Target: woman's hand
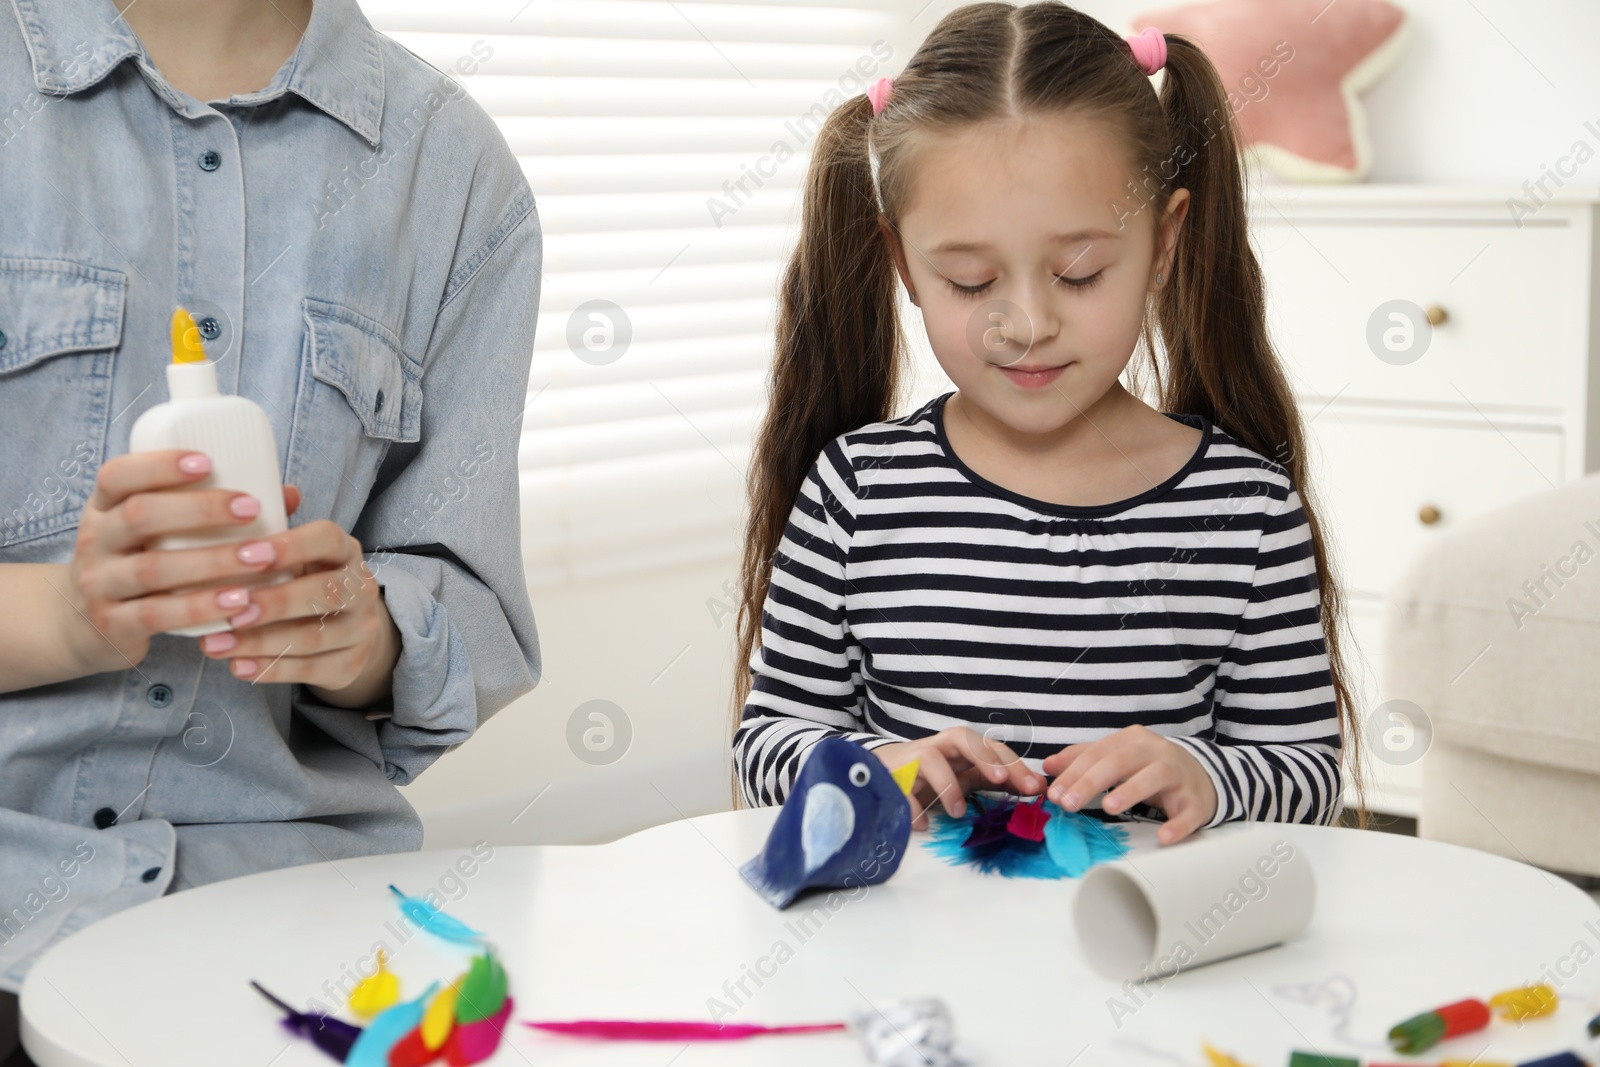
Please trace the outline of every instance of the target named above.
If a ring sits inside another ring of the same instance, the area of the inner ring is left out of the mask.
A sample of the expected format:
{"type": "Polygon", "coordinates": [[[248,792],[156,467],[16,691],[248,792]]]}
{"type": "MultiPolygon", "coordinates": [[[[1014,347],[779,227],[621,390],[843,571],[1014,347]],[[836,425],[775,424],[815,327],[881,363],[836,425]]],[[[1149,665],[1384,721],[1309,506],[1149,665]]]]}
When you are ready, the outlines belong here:
{"type": "Polygon", "coordinates": [[[872,751],[888,769],[893,770],[914,760],[919,760],[917,775],[911,794],[914,828],[920,830],[928,827],[928,812],[936,799],[952,817],[959,817],[966,812],[965,794],[980,788],[1008,788],[1014,792],[1032,795],[1044,788],[1044,780],[1028,768],[1011,748],[1000,741],[981,736],[967,726],[950,728],[915,741],[893,743],[876,747],[872,751]]]}
{"type": "Polygon", "coordinates": [[[201,649],[212,658],[228,658],[233,675],[252,682],[305,683],[319,700],[341,707],[359,708],[389,695],[392,671],[401,647],[400,635],[388,613],[378,583],[366,565],[361,544],[332,521],[318,520],[267,538],[237,546],[238,557],[257,571],[288,570],[297,576],[282,584],[250,588],[249,606],[229,620],[233,631],[201,637],[201,649]]]}
{"type": "MultiPolygon", "coordinates": [[[[336,706],[360,707],[387,696],[401,641],[356,540],[333,523],[321,519],[268,538],[193,549],[164,550],[147,547],[157,537],[200,529],[244,525],[259,516],[260,504],[248,494],[219,489],[171,491],[204,478],[212,469],[204,454],[171,450],[117,456],[100,467],[95,493],[83,512],[67,585],[72,617],[84,624],[70,631],[84,673],[118,670],[143,661],[153,634],[226,619],[236,631],[203,637],[202,650],[215,658],[229,658],[234,675],[248,681],[305,682],[319,699],[336,706]],[[178,594],[172,590],[281,570],[296,576],[280,585],[252,588],[233,584],[178,594]]],[[[292,515],[301,500],[298,488],[285,486],[285,510],[292,515]]]]}
{"type": "Polygon", "coordinates": [[[1181,746],[1143,726],[1134,725],[1092,742],[1070,746],[1044,760],[1044,773],[1055,776],[1047,796],[1065,810],[1074,811],[1104,790],[1109,790],[1101,802],[1104,812],[1115,814],[1146,800],[1161,808],[1168,818],[1156,835],[1162,844],[1177,842],[1212,819],[1219,801],[1209,776],[1196,758],[1181,746]]]}
{"type": "MultiPolygon", "coordinates": [[[[260,515],[260,503],[248,494],[220,489],[178,491],[210,474],[210,459],[199,453],[167,450],[123,455],[104,462],[97,475],[96,488],[80,519],[73,558],[66,566],[66,587],[58,590],[67,601],[67,634],[82,675],[124,669],[143,661],[154,634],[225,619],[248,607],[248,592],[237,585],[175,594],[173,590],[264,569],[241,565],[232,546],[168,551],[147,548],[156,537],[201,529],[245,525],[260,515]]],[[[297,488],[284,487],[286,509],[292,512],[300,502],[297,488]]]]}

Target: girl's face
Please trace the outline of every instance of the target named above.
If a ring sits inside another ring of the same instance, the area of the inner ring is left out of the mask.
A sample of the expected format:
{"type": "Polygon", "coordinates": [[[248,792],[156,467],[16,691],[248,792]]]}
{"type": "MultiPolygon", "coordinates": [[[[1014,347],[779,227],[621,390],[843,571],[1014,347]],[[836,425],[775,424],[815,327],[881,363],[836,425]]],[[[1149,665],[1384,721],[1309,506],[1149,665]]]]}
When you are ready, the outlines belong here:
{"type": "Polygon", "coordinates": [[[1162,218],[1130,189],[1127,153],[1108,123],[1070,114],[980,124],[925,138],[913,148],[911,183],[897,233],[887,232],[902,279],[918,300],[933,352],[965,403],[1018,433],[1049,434],[1065,427],[1107,394],[1125,368],[1139,336],[1147,295],[1157,290],[1156,272],[1170,285],[1172,254],[1188,201],[1187,190],[1174,191],[1162,218]]]}

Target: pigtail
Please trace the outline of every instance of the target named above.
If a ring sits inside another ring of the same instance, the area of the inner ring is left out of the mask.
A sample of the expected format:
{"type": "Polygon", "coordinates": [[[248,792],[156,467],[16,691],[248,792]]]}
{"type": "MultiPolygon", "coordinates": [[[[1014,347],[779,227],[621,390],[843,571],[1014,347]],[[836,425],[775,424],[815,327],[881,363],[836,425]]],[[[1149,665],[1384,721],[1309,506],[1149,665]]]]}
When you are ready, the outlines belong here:
{"type": "Polygon", "coordinates": [[[1304,427],[1286,375],[1272,346],[1267,328],[1263,279],[1249,239],[1245,185],[1230,104],[1215,67],[1196,44],[1180,35],[1166,35],[1167,59],[1159,98],[1172,138],[1172,161],[1178,171],[1169,188],[1188,188],[1192,199],[1176,250],[1170,283],[1161,290],[1155,307],[1166,358],[1160,372],[1162,403],[1167,410],[1205,415],[1255,451],[1283,465],[1300,497],[1310,531],[1319,580],[1324,631],[1347,759],[1356,787],[1359,820],[1365,824],[1365,796],[1360,767],[1363,751],[1361,726],[1349,683],[1344,654],[1345,604],[1326,543],[1307,469],[1304,427]]]}
{"type": "Polygon", "coordinates": [[[770,582],[772,564],[804,478],[826,444],[843,433],[891,416],[903,351],[893,263],[883,235],[868,154],[868,130],[874,113],[866,95],[856,95],[834,109],[816,137],[803,194],[801,231],[780,283],[775,355],[770,380],[767,412],[755,438],[748,474],[748,511],[741,568],[733,708],[734,728],[750,689],[749,661],[760,640],[762,612],[770,582]]]}

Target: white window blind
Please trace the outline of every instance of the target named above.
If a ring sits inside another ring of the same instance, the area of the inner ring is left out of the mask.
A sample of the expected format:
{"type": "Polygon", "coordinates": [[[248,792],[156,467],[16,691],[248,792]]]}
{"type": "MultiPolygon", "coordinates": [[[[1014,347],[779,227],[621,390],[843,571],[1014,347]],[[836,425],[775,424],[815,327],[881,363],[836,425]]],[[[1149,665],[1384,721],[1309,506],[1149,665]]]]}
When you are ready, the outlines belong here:
{"type": "Polygon", "coordinates": [[[460,81],[499,124],[534,189],[545,239],[544,281],[520,455],[524,552],[531,586],[546,586],[734,556],[738,550],[750,437],[760,417],[773,341],[776,283],[798,223],[798,193],[817,128],[836,102],[905,62],[895,51],[905,14],[893,0],[831,5],[784,0],[744,4],[661,0],[486,0],[442,4],[434,0],[362,0],[373,25],[460,81]]]}

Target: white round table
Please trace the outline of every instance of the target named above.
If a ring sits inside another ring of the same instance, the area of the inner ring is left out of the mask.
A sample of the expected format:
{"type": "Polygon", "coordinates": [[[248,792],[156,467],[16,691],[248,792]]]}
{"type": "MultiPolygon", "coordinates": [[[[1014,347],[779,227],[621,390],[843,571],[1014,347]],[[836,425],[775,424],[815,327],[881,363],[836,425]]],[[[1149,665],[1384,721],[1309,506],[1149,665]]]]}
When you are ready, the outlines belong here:
{"type": "MultiPolygon", "coordinates": [[[[1519,1027],[1504,1023],[1447,1044],[1451,1058],[1519,1061],[1580,1044],[1600,986],[1600,906],[1571,884],[1531,867],[1472,850],[1382,833],[1300,826],[1274,827],[1313,863],[1319,897],[1310,930],[1287,945],[1180,974],[1166,984],[1128,989],[1090,973],[1076,948],[1071,915],[1076,883],[1002,879],[948,866],[925,850],[917,834],[896,876],[849,899],[805,898],[779,913],[746,886],[735,868],[759,850],[775,812],[771,809],[715,815],[649,829],[606,846],[498,847],[487,858],[437,850],[310,865],[228,881],[165,897],[109,918],[59,944],[33,967],[21,995],[25,1047],[41,1067],[297,1067],[330,1061],[278,1027],[278,1014],[246,984],[253,978],[297,1006],[323,1000],[383,942],[408,997],[463,970],[467,951],[422,933],[407,940],[388,883],[414,894],[439,890],[449,913],[489,934],[509,969],[516,1019],[635,1018],[709,1021],[721,1003],[721,1020],[770,1024],[843,1020],[857,1009],[930,994],[948,1002],[963,1042],[988,1066],[1202,1063],[1202,1039],[1258,1067],[1279,1067],[1293,1048],[1381,1059],[1386,1028],[1420,1010],[1542,979],[1558,985],[1564,1001],[1557,1015],[1519,1027]]],[[[517,1028],[490,1063],[551,1065],[854,1064],[865,1058],[848,1034],[772,1038],[713,1044],[593,1044],[517,1028]]],[[[1134,849],[1154,848],[1150,826],[1133,826],[1134,849]]]]}

